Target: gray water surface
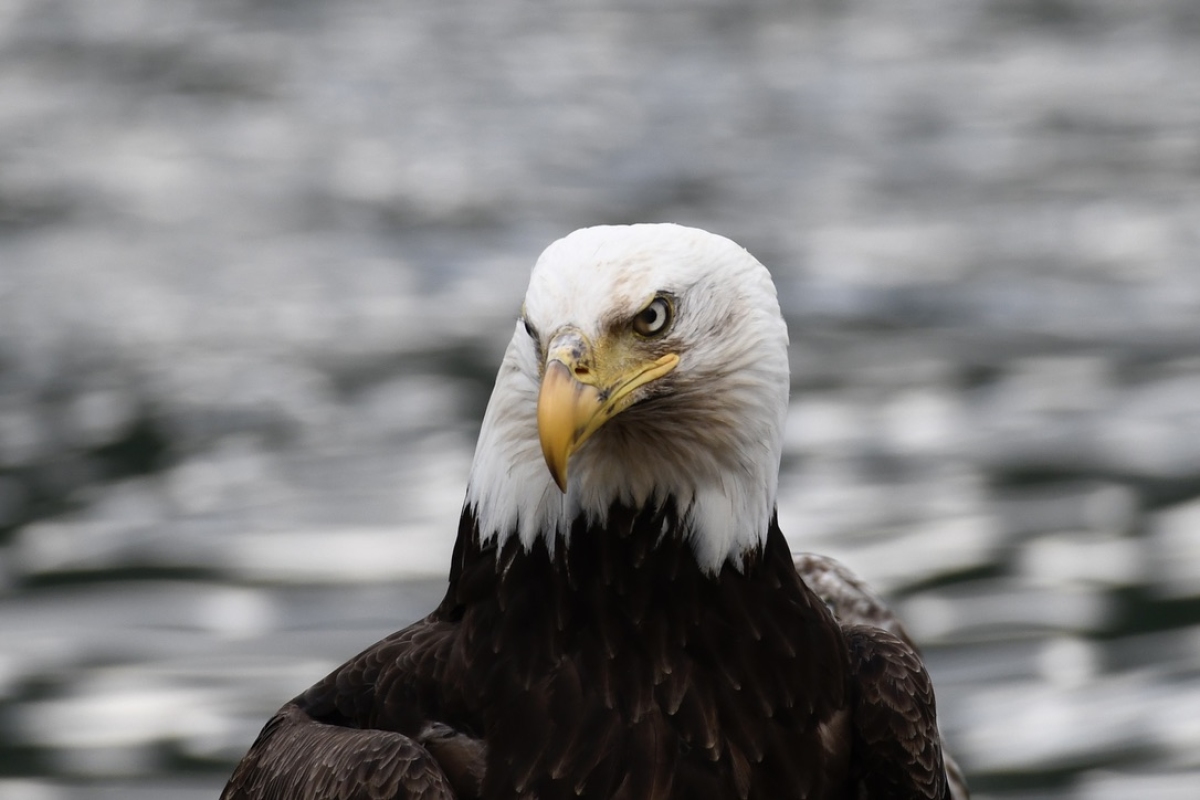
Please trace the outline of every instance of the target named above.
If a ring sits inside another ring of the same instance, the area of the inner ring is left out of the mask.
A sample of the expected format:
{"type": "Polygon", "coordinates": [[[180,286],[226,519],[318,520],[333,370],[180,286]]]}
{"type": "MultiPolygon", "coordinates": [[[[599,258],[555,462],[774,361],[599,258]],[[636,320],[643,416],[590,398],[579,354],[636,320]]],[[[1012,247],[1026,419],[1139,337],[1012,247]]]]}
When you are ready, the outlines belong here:
{"type": "Polygon", "coordinates": [[[837,555],[895,601],[929,658],[946,736],[981,798],[1196,798],[1200,779],[1200,11],[1192,0],[876,0],[872,2],[585,2],[550,11],[542,3],[191,0],[0,0],[0,799],[211,798],[272,711],[353,653],[429,611],[439,599],[480,418],[534,258],[548,242],[584,224],[673,220],[735,238],[773,270],[791,330],[793,385],[780,497],[780,521],[795,547],[837,555]]]}

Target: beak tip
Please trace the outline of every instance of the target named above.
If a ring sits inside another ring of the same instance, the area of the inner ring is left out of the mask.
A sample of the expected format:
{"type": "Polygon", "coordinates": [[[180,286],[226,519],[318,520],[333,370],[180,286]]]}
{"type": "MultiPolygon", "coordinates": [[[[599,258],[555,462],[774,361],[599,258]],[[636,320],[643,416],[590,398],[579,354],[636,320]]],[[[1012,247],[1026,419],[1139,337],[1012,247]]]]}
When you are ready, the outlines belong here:
{"type": "Polygon", "coordinates": [[[549,454],[544,453],[547,467],[553,479],[555,484],[562,493],[566,494],[567,482],[567,472],[565,458],[561,461],[554,458],[549,454]]]}

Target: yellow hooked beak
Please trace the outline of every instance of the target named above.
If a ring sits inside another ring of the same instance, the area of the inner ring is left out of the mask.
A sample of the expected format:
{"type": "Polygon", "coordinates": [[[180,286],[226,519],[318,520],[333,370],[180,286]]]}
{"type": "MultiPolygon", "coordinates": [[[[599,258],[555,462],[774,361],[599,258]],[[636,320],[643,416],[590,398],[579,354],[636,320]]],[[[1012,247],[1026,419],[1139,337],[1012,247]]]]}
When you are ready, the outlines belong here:
{"type": "Polygon", "coordinates": [[[572,454],[603,425],[634,402],[633,394],[635,390],[671,372],[679,362],[678,354],[670,353],[651,361],[638,358],[621,358],[614,347],[593,349],[582,333],[569,329],[555,336],[551,342],[538,398],[537,417],[540,442],[547,465],[561,491],[566,492],[568,462],[572,454]]]}

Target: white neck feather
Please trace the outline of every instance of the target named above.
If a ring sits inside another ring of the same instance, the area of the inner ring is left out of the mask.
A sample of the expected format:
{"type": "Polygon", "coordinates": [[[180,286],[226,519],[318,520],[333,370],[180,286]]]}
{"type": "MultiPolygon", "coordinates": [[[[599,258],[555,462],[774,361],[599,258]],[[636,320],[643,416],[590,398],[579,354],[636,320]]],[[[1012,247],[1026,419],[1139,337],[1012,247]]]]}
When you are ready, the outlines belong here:
{"type": "Polygon", "coordinates": [[[608,423],[571,458],[568,492],[559,492],[543,459],[537,432],[538,354],[520,322],[506,351],[481,428],[465,502],[474,513],[482,539],[517,537],[527,549],[541,536],[552,550],[560,538],[566,543],[573,521],[583,515],[601,525],[615,501],[636,508],[673,499],[700,567],[714,573],[729,559],[739,567],[746,553],[762,546],[774,511],[788,391],[787,335],[767,270],[741,249],[719,236],[670,226],[656,226],[702,236],[695,246],[721,243],[716,258],[736,258],[735,269],[714,271],[719,280],[714,286],[711,273],[702,273],[694,292],[723,292],[721,303],[733,308],[737,323],[720,331],[705,330],[703,317],[679,368],[679,391],[669,404],[640,412],[636,405],[608,423]]]}

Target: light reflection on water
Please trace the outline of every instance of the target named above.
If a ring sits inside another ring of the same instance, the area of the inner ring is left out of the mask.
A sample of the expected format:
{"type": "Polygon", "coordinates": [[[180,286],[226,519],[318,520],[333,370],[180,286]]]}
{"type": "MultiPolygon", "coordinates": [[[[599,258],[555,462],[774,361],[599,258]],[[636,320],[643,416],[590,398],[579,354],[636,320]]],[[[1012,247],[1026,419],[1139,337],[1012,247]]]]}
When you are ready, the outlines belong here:
{"type": "Polygon", "coordinates": [[[894,598],[928,655],[948,740],[983,795],[1084,798],[1193,796],[1200,768],[1200,281],[1197,276],[1200,32],[1188,2],[1052,4],[1001,2],[812,6],[736,3],[643,10],[603,1],[552,16],[533,4],[444,3],[399,11],[372,0],[337,5],[168,2],[0,4],[5,78],[0,84],[0,699],[0,798],[212,797],[269,712],[355,651],[423,614],[438,601],[480,416],[533,259],[551,239],[586,223],[673,219],[730,234],[773,268],[792,330],[793,391],[779,513],[794,546],[837,555],[894,598]]]}

